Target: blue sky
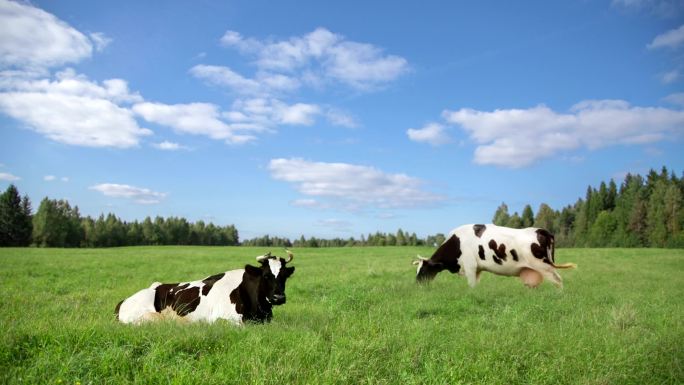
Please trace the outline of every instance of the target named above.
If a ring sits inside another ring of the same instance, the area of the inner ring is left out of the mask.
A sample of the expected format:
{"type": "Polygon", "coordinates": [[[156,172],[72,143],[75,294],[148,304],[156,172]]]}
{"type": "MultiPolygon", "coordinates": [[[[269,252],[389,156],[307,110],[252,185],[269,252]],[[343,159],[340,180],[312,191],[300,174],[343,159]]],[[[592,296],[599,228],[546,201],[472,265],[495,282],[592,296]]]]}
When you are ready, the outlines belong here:
{"type": "Polygon", "coordinates": [[[558,209],[584,195],[587,185],[666,165],[680,174],[684,168],[684,2],[660,0],[422,2],[407,5],[390,2],[193,1],[149,2],[34,1],[30,3],[0,0],[0,188],[13,183],[37,205],[44,196],[67,199],[87,215],[113,212],[127,221],[161,214],[236,225],[243,239],[261,235],[345,237],[400,228],[423,235],[446,232],[462,223],[489,222],[501,201],[517,212],[528,202],[536,209],[543,201],[558,209]]]}

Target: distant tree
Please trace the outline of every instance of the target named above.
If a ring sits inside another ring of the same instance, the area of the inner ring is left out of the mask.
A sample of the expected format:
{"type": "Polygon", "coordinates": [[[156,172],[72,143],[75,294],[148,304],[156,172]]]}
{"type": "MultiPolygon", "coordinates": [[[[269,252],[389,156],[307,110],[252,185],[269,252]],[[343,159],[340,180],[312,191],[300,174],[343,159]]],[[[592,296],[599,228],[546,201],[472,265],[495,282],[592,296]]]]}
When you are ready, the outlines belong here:
{"type": "Polygon", "coordinates": [[[551,207],[544,203],[542,203],[539,208],[533,224],[534,227],[542,228],[546,229],[552,233],[555,234],[557,230],[555,226],[556,213],[551,207]]]}
{"type": "Polygon", "coordinates": [[[581,200],[573,206],[569,205],[563,208],[554,222],[554,232],[556,244],[559,247],[572,247],[574,244],[574,234],[573,232],[576,214],[576,207],[580,204],[581,200]]]}
{"type": "Polygon", "coordinates": [[[426,244],[429,246],[437,246],[443,244],[446,239],[444,234],[440,233],[437,234],[432,236],[428,236],[426,239],[426,244]]]}
{"type": "Polygon", "coordinates": [[[668,239],[667,222],[667,216],[665,204],[665,197],[667,190],[666,182],[661,179],[657,179],[654,186],[653,186],[647,207],[647,228],[649,245],[653,247],[664,247],[668,239]]]}
{"type": "Polygon", "coordinates": [[[518,213],[516,211],[509,219],[505,226],[512,228],[516,228],[518,229],[522,228],[522,220],[518,213]]]}
{"type": "Polygon", "coordinates": [[[46,247],[76,247],[80,246],[81,242],[85,237],[81,223],[81,217],[77,206],[71,207],[67,201],[63,200],[51,200],[44,197],[33,219],[33,236],[34,242],[37,246],[46,247]]]}
{"type": "Polygon", "coordinates": [[[532,209],[530,205],[529,204],[524,207],[524,208],[522,212],[521,220],[523,228],[532,227],[534,223],[534,214],[532,209]]]}
{"type": "Polygon", "coordinates": [[[26,195],[22,200],[17,189],[13,184],[10,184],[5,192],[0,195],[0,246],[28,246],[31,241],[32,228],[31,205],[29,198],[26,195]]]}
{"type": "Polygon", "coordinates": [[[404,246],[407,244],[407,240],[405,235],[402,229],[398,229],[396,236],[396,245],[399,246],[404,246]]]}
{"type": "Polygon", "coordinates": [[[502,203],[497,209],[493,217],[492,222],[494,224],[500,226],[506,226],[510,220],[510,216],[508,210],[508,206],[504,203],[502,203]]]}
{"type": "Polygon", "coordinates": [[[598,247],[613,246],[610,242],[617,227],[617,221],[608,209],[600,212],[595,222],[591,226],[588,236],[587,245],[593,247],[598,247]]]}

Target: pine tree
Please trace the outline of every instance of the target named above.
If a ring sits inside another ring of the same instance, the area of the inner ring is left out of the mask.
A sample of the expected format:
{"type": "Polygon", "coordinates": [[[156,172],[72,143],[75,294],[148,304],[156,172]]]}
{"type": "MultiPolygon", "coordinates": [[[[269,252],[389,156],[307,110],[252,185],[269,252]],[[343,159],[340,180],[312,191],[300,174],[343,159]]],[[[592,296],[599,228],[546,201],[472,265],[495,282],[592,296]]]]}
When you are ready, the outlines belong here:
{"type": "Polygon", "coordinates": [[[497,209],[493,217],[492,222],[494,224],[500,226],[506,226],[510,220],[510,216],[508,210],[508,206],[504,203],[502,203],[497,209]]]}
{"type": "Polygon", "coordinates": [[[407,244],[407,240],[404,233],[402,229],[398,229],[396,236],[396,245],[399,246],[404,246],[407,244]]]}
{"type": "Polygon", "coordinates": [[[0,246],[28,246],[31,241],[32,226],[31,219],[31,205],[28,197],[21,198],[17,189],[13,184],[10,184],[5,192],[0,195],[0,246]]]}
{"type": "Polygon", "coordinates": [[[532,227],[534,223],[534,214],[532,209],[530,205],[529,204],[524,207],[524,208],[522,212],[521,220],[522,224],[522,228],[525,228],[532,227]]]}
{"type": "Polygon", "coordinates": [[[547,229],[549,231],[554,234],[557,232],[557,228],[555,227],[555,223],[556,213],[551,207],[544,203],[542,203],[539,208],[533,224],[534,227],[547,229]]]}
{"type": "Polygon", "coordinates": [[[600,212],[595,222],[592,224],[588,234],[587,245],[591,247],[601,247],[612,246],[611,242],[610,242],[617,227],[617,221],[608,209],[600,212]]]}
{"type": "Polygon", "coordinates": [[[647,211],[647,228],[649,245],[653,247],[664,247],[668,238],[668,234],[666,222],[667,218],[665,203],[665,196],[667,189],[665,182],[661,179],[658,179],[653,188],[648,202],[647,211]]]}
{"type": "Polygon", "coordinates": [[[517,212],[515,212],[509,219],[505,226],[512,228],[516,228],[518,229],[522,228],[522,222],[521,218],[517,212]]]}
{"type": "Polygon", "coordinates": [[[682,247],[684,239],[682,232],[682,224],[684,221],[684,197],[681,191],[675,183],[669,185],[665,193],[664,200],[664,210],[665,220],[668,236],[667,245],[673,247],[682,247]]]}

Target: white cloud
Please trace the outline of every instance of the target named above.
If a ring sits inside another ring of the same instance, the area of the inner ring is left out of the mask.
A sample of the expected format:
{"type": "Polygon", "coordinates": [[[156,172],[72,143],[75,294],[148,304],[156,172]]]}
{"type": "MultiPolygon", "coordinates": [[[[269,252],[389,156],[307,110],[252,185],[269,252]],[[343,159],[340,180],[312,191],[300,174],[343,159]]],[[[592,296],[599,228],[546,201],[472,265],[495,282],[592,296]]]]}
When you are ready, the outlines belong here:
{"type": "Polygon", "coordinates": [[[96,32],[97,33],[92,33],[89,35],[94,44],[97,51],[103,51],[112,41],[112,39],[106,36],[104,33],[96,32]]]}
{"type": "Polygon", "coordinates": [[[9,182],[20,180],[21,178],[14,175],[10,173],[0,172],[0,180],[5,181],[11,181],[9,182]]]}
{"type": "MultiPolygon", "coordinates": [[[[53,175],[45,175],[43,178],[43,180],[49,182],[55,181],[59,178],[57,176],[53,175]]],[[[62,181],[63,182],[68,182],[70,178],[66,177],[62,177],[58,179],[62,181]]]]}
{"type": "Polygon", "coordinates": [[[232,144],[243,143],[254,139],[254,136],[236,134],[235,129],[223,121],[219,119],[220,113],[218,106],[208,103],[197,103],[169,105],[160,103],[152,103],[146,102],[133,105],[133,110],[136,114],[142,117],[147,121],[171,127],[178,132],[199,135],[204,135],[213,139],[222,140],[232,144]]]}
{"type": "Polygon", "coordinates": [[[167,195],[166,193],[156,192],[146,188],[141,188],[124,184],[104,183],[91,186],[89,189],[100,192],[104,195],[110,197],[132,199],[135,203],[144,204],[153,204],[160,203],[167,195]]]}
{"type": "Polygon", "coordinates": [[[319,201],[320,200],[312,199],[305,198],[303,199],[297,199],[290,202],[291,205],[296,207],[313,208],[320,209],[327,208],[331,207],[329,205],[319,201]]]}
{"type": "Polygon", "coordinates": [[[680,92],[682,93],[674,93],[669,95],[662,99],[665,101],[672,104],[677,105],[681,107],[684,107],[684,92],[680,92]]]}
{"type": "Polygon", "coordinates": [[[301,85],[300,81],[295,78],[281,74],[266,72],[259,72],[255,79],[246,78],[227,67],[223,66],[205,65],[196,65],[190,69],[190,73],[197,78],[204,80],[210,84],[230,88],[235,94],[257,97],[266,97],[272,95],[276,95],[297,90],[301,85]]]}
{"type": "Polygon", "coordinates": [[[346,232],[351,231],[353,227],[351,222],[335,218],[331,218],[327,219],[317,220],[317,226],[328,227],[333,229],[337,231],[346,232]]]}
{"type": "Polygon", "coordinates": [[[321,113],[321,108],[313,104],[298,103],[289,105],[277,99],[259,98],[253,98],[249,99],[239,99],[234,102],[231,110],[224,113],[223,116],[235,124],[240,124],[257,129],[266,130],[270,130],[274,127],[281,124],[296,125],[312,125],[315,121],[315,117],[321,113]]]}
{"type": "Polygon", "coordinates": [[[670,18],[678,16],[684,7],[684,3],[680,0],[612,0],[612,6],[635,12],[641,12],[645,11],[664,18],[670,18]]]}
{"type": "Polygon", "coordinates": [[[684,44],[684,25],[679,27],[668,31],[655,37],[651,43],[646,46],[650,49],[667,48],[676,48],[683,44],[684,44]]]}
{"type": "MultiPolygon", "coordinates": [[[[57,18],[53,15],[26,3],[2,0],[0,4],[0,57],[0,66],[21,67],[49,67],[78,62],[91,56],[93,49],[91,41],[83,34],[57,18]]],[[[95,34],[95,41],[99,46],[98,39],[104,36],[95,34]]]]}
{"type": "Polygon", "coordinates": [[[543,105],[527,109],[496,110],[491,112],[468,109],[462,109],[455,111],[444,111],[443,115],[447,122],[458,125],[477,143],[474,160],[477,164],[488,164],[507,167],[520,167],[527,166],[541,159],[550,157],[560,152],[584,148],[594,149],[619,144],[640,144],[653,143],[683,132],[684,128],[684,111],[680,111],[657,107],[635,107],[623,100],[588,100],[579,103],[572,107],[569,113],[558,113],[543,105]]]}
{"type": "Polygon", "coordinates": [[[26,122],[30,128],[44,135],[50,139],[66,144],[91,147],[114,147],[125,148],[137,146],[141,136],[148,135],[152,132],[138,126],[129,110],[121,108],[106,99],[93,99],[78,96],[33,92],[10,92],[0,94],[0,109],[13,118],[26,122]]]}
{"type": "Polygon", "coordinates": [[[48,94],[55,94],[80,97],[92,99],[105,99],[118,104],[123,104],[143,101],[143,98],[137,93],[133,93],[129,90],[127,82],[121,79],[112,79],[104,80],[101,85],[91,81],[86,76],[78,74],[72,69],[68,68],[55,74],[55,79],[53,80],[43,78],[37,79],[28,77],[15,73],[4,73],[0,74],[0,90],[14,91],[19,92],[38,92],[48,94]]]}
{"type": "Polygon", "coordinates": [[[162,141],[164,142],[157,143],[153,143],[152,146],[158,149],[168,151],[169,151],[185,150],[189,148],[180,144],[168,141],[162,141]]]}
{"type": "Polygon", "coordinates": [[[312,162],[297,158],[286,159],[280,158],[271,160],[268,167],[274,179],[292,183],[299,192],[311,198],[304,200],[299,200],[299,206],[317,206],[317,199],[327,199],[326,203],[345,210],[355,211],[367,208],[403,208],[427,206],[443,201],[443,197],[424,190],[422,181],[404,174],[389,174],[372,167],[343,163],[312,162]]]}
{"type": "MultiPolygon", "coordinates": [[[[241,53],[256,57],[255,64],[259,70],[271,73],[287,74],[288,89],[293,89],[301,83],[319,83],[321,78],[342,83],[359,90],[371,90],[391,82],[408,71],[408,63],[403,57],[384,54],[382,49],[370,44],[350,41],[341,35],[335,34],[324,28],[318,28],[309,34],[278,41],[269,40],[263,41],[252,38],[246,39],[236,31],[227,31],[221,39],[222,46],[237,48],[241,53]]],[[[264,84],[264,78],[259,82],[264,84]]]]}
{"type": "Polygon", "coordinates": [[[91,56],[94,44],[98,51],[103,49],[111,40],[102,33],[92,33],[89,38],[53,15],[27,4],[0,0],[0,68],[5,68],[0,73],[0,111],[24,123],[29,128],[55,141],[72,145],[95,147],[115,147],[124,148],[138,146],[140,137],[151,134],[150,130],[139,127],[130,110],[120,104],[142,102],[140,94],[130,92],[126,81],[119,79],[109,79],[99,83],[88,80],[85,76],[76,74],[73,69],[66,69],[51,77],[48,68],[78,62],[91,56]]]}
{"type": "Polygon", "coordinates": [[[355,128],[359,127],[359,124],[355,118],[355,117],[348,113],[334,108],[330,108],[325,113],[327,120],[332,124],[338,126],[351,128],[355,128]]]}
{"type": "Polygon", "coordinates": [[[373,45],[350,42],[344,42],[329,48],[329,58],[323,65],[324,69],[328,76],[357,89],[369,90],[392,81],[407,71],[409,65],[405,59],[394,55],[383,56],[382,51],[373,45]]]}
{"type": "Polygon", "coordinates": [[[680,79],[680,74],[679,70],[675,69],[662,74],[661,79],[662,83],[666,84],[670,84],[675,82],[680,79]]]}
{"type": "Polygon", "coordinates": [[[417,142],[424,142],[436,146],[442,145],[450,142],[452,140],[445,131],[445,127],[443,125],[436,123],[431,123],[420,129],[414,129],[410,128],[407,130],[407,134],[410,140],[417,142]]]}
{"type": "Polygon", "coordinates": [[[283,124],[300,125],[312,125],[314,122],[314,116],[320,114],[320,108],[315,105],[300,103],[296,103],[296,104],[288,106],[287,105],[278,107],[278,113],[279,119],[283,124]]]}
{"type": "Polygon", "coordinates": [[[0,79],[0,88],[7,92],[0,92],[0,110],[12,117],[26,123],[29,128],[53,140],[67,144],[92,147],[113,147],[126,148],[138,145],[140,137],[151,134],[150,130],[139,127],[130,110],[120,107],[115,103],[130,100],[137,100],[139,96],[130,94],[124,81],[117,78],[103,82],[103,87],[69,71],[57,74],[57,81],[48,80],[0,79]]]}
{"type": "Polygon", "coordinates": [[[262,86],[257,81],[246,78],[226,67],[221,66],[203,65],[197,65],[190,69],[191,74],[196,77],[218,86],[225,86],[235,90],[240,93],[245,94],[260,94],[262,91],[262,86]]]}
{"type": "Polygon", "coordinates": [[[133,111],[147,121],[171,127],[178,132],[199,135],[204,135],[216,140],[224,140],[230,144],[242,144],[256,139],[255,133],[268,132],[273,131],[277,125],[312,125],[315,121],[315,117],[321,113],[321,108],[315,105],[300,103],[288,105],[276,99],[253,98],[251,99],[237,99],[229,111],[222,111],[218,106],[208,103],[199,103],[168,105],[160,103],[140,103],[133,106],[133,111]]]}

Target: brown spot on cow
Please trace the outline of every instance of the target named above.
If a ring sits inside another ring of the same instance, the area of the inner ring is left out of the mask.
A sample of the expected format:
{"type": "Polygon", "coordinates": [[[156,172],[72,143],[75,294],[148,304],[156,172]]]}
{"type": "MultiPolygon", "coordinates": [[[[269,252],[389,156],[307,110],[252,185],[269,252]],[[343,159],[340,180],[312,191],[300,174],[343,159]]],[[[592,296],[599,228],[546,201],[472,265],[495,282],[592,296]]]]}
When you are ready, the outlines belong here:
{"type": "Polygon", "coordinates": [[[548,264],[554,265],[553,264],[555,257],[554,236],[551,233],[544,229],[536,229],[538,244],[536,243],[531,244],[531,251],[534,256],[539,259],[548,264]],[[551,250],[551,254],[549,256],[549,249],[551,250]]]}
{"type": "Polygon", "coordinates": [[[485,260],[485,253],[484,249],[482,245],[478,245],[478,253],[479,257],[481,260],[485,260]]]}
{"type": "Polygon", "coordinates": [[[172,308],[180,317],[184,316],[192,312],[196,309],[200,302],[200,287],[190,287],[180,291],[175,295],[175,299],[172,308]]]}
{"type": "Polygon", "coordinates": [[[473,228],[475,235],[479,238],[481,238],[482,234],[485,232],[486,228],[486,226],[482,224],[477,224],[473,226],[473,228]]]}
{"type": "Polygon", "coordinates": [[[202,288],[202,295],[206,296],[210,291],[214,284],[219,280],[225,276],[225,273],[221,273],[205,278],[202,282],[205,284],[202,288]]]}
{"type": "Polygon", "coordinates": [[[511,254],[514,261],[518,261],[519,260],[518,255],[515,249],[511,249],[510,251],[510,255],[511,254]]]}
{"type": "Polygon", "coordinates": [[[180,317],[186,315],[195,310],[199,304],[200,300],[200,291],[199,287],[189,287],[188,282],[181,285],[177,283],[173,283],[169,284],[161,284],[155,288],[155,293],[154,306],[156,311],[160,312],[170,306],[180,317]]]}
{"type": "Polygon", "coordinates": [[[497,258],[498,258],[505,261],[507,257],[505,252],[506,248],[507,247],[503,244],[497,245],[496,241],[492,239],[493,240],[490,240],[488,244],[489,248],[493,250],[497,258]]]}

